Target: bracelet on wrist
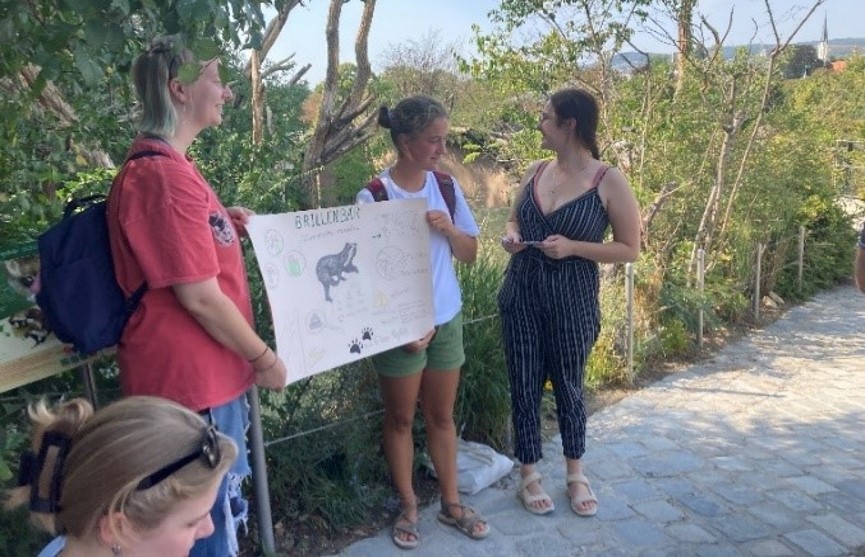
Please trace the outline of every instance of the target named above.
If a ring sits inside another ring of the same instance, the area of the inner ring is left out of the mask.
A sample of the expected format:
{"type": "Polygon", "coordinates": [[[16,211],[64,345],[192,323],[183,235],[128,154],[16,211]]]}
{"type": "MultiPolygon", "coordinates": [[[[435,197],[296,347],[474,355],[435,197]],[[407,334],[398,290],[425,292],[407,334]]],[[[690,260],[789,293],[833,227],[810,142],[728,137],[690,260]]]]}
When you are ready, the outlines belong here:
{"type": "Polygon", "coordinates": [[[274,351],[274,359],[272,363],[268,366],[266,368],[258,369],[253,368],[255,372],[260,373],[262,373],[267,372],[271,370],[276,366],[279,361],[279,358],[274,351]]]}
{"type": "Polygon", "coordinates": [[[253,358],[248,360],[248,362],[253,363],[259,360],[265,356],[269,349],[269,346],[265,344],[265,346],[263,350],[260,354],[253,358]]]}

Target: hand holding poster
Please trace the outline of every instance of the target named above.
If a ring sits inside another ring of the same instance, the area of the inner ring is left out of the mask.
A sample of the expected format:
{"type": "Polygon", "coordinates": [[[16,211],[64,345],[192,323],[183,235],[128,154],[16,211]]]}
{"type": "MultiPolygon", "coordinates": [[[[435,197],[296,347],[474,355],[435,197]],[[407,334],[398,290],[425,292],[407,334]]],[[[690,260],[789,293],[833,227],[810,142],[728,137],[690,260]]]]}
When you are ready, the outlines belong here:
{"type": "Polygon", "coordinates": [[[426,201],[418,199],[375,203],[251,217],[247,227],[264,281],[275,329],[277,351],[287,366],[289,383],[419,339],[433,329],[432,288],[429,252],[429,229],[426,222],[426,201]]]}

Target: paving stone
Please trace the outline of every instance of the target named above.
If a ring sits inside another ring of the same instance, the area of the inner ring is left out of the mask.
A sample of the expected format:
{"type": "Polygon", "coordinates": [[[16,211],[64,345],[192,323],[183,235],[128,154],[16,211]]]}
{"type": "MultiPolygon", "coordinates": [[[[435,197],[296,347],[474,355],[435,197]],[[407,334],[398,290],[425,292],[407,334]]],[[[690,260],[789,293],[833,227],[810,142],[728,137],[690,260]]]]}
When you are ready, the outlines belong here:
{"type": "Polygon", "coordinates": [[[809,476],[801,476],[788,478],[784,481],[790,484],[810,495],[817,495],[834,491],[836,491],[835,487],[817,479],[809,476]]]}
{"type": "Polygon", "coordinates": [[[633,517],[635,513],[625,501],[616,497],[609,497],[599,502],[597,518],[604,521],[612,521],[625,519],[633,517]]]}
{"type": "Polygon", "coordinates": [[[780,542],[774,539],[768,539],[759,541],[745,547],[756,557],[783,557],[795,555],[792,549],[780,542]]]}
{"type": "Polygon", "coordinates": [[[712,464],[721,469],[734,472],[748,472],[752,470],[753,466],[737,456],[719,456],[711,460],[712,464]]]}
{"type": "Polygon", "coordinates": [[[767,496],[780,502],[795,512],[808,512],[821,510],[822,506],[813,499],[802,493],[790,490],[776,490],[767,493],[767,496]]]}
{"type": "Polygon", "coordinates": [[[793,512],[788,508],[776,502],[765,501],[748,507],[747,513],[754,516],[762,522],[769,525],[779,531],[788,531],[805,528],[807,524],[799,514],[793,512]]]}
{"type": "Polygon", "coordinates": [[[627,441],[623,442],[619,442],[609,446],[609,450],[617,455],[618,457],[626,459],[630,458],[643,456],[649,453],[649,451],[646,447],[639,443],[634,441],[627,441]]]}
{"type": "Polygon", "coordinates": [[[487,515],[487,518],[496,529],[517,537],[530,534],[535,533],[540,529],[550,526],[544,523],[545,516],[536,516],[529,513],[514,499],[514,504],[519,506],[508,512],[487,515]]]}
{"type": "Polygon", "coordinates": [[[865,530],[854,525],[846,521],[839,516],[834,514],[826,514],[828,515],[813,516],[808,518],[808,520],[837,540],[849,547],[856,547],[861,545],[865,545],[865,530]]]}
{"type": "Polygon", "coordinates": [[[592,466],[590,474],[602,480],[607,481],[633,477],[637,475],[634,469],[625,461],[616,459],[606,462],[601,466],[592,466]]]}
{"type": "MultiPolygon", "coordinates": [[[[539,555],[560,556],[562,557],[571,556],[578,547],[568,548],[564,547],[559,536],[546,535],[548,536],[534,536],[517,541],[516,546],[521,555],[539,555]]],[[[484,555],[497,555],[491,552],[484,555]]]]}
{"type": "Polygon", "coordinates": [[[771,532],[768,527],[752,517],[740,515],[727,515],[711,520],[712,527],[720,531],[730,540],[737,543],[762,538],[768,536],[771,532]]]}
{"type": "Polygon", "coordinates": [[[654,485],[658,486],[661,490],[669,496],[675,498],[690,496],[697,492],[698,488],[689,480],[681,478],[660,478],[653,481],[654,485]]]}
{"type": "Polygon", "coordinates": [[[669,535],[683,542],[696,543],[714,543],[718,540],[715,536],[698,525],[690,522],[671,524],[667,526],[666,530],[669,535]]]}
{"type": "Polygon", "coordinates": [[[854,496],[865,501],[865,475],[859,479],[855,480],[850,480],[839,482],[837,486],[839,490],[849,495],[854,496]]]}
{"type": "Polygon", "coordinates": [[[658,490],[642,479],[610,484],[609,488],[624,499],[632,503],[657,498],[659,494],[658,490]]]}
{"type": "Polygon", "coordinates": [[[811,529],[807,530],[801,530],[784,534],[784,537],[799,547],[812,557],[832,557],[846,554],[846,549],[818,530],[811,529]]]}
{"type": "Polygon", "coordinates": [[[681,446],[677,443],[664,437],[659,437],[651,437],[645,438],[640,441],[650,452],[657,452],[666,451],[681,450],[681,446]]]}
{"type": "Polygon", "coordinates": [[[597,547],[602,546],[609,541],[611,537],[607,529],[599,526],[597,521],[591,520],[585,520],[574,516],[573,519],[559,523],[555,527],[556,532],[566,541],[566,545],[573,545],[573,547],[597,547]]]}
{"type": "Polygon", "coordinates": [[[662,546],[672,541],[657,526],[643,519],[635,519],[618,522],[614,525],[615,530],[624,547],[637,548],[651,546],[662,546]]]}
{"type": "Polygon", "coordinates": [[[729,483],[728,484],[716,485],[712,486],[713,491],[721,497],[737,506],[748,506],[758,502],[764,500],[765,498],[761,491],[749,486],[742,486],[729,483]]]}
{"type": "Polygon", "coordinates": [[[654,454],[650,457],[633,459],[633,465],[640,474],[645,477],[670,477],[694,471],[702,468],[706,465],[704,461],[689,451],[673,451],[654,454]]]}
{"type": "Polygon", "coordinates": [[[664,500],[655,500],[653,501],[647,501],[633,504],[632,508],[638,513],[649,519],[653,520],[660,523],[668,523],[680,520],[685,516],[680,509],[664,500]]]}
{"type": "Polygon", "coordinates": [[[727,511],[724,506],[720,504],[712,496],[708,496],[704,494],[698,494],[696,495],[681,497],[677,497],[676,500],[690,509],[697,514],[704,517],[716,517],[726,513],[727,511]]]}
{"type": "Polygon", "coordinates": [[[764,470],[778,477],[785,477],[798,476],[802,474],[802,470],[798,467],[780,458],[777,460],[761,461],[759,464],[764,470]]]}
{"type": "Polygon", "coordinates": [[[702,546],[697,549],[696,553],[697,557],[741,557],[741,552],[737,547],[727,544],[714,546],[702,546]]]}

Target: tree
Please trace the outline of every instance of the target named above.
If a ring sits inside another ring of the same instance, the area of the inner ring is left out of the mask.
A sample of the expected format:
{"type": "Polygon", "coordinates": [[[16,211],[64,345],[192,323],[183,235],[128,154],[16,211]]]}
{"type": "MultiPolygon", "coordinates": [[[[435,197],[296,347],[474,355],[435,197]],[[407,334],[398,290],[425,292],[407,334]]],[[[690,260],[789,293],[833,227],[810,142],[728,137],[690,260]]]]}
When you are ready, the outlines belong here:
{"type": "MultiPolygon", "coordinates": [[[[262,67],[270,50],[275,43],[285,24],[292,9],[301,3],[300,0],[287,0],[277,14],[268,24],[260,48],[253,48],[250,52],[250,59],[246,67],[251,82],[252,142],[257,145],[261,142],[263,135],[265,105],[264,94],[265,90],[264,83],[267,78],[280,72],[290,71],[294,68],[293,55],[275,63],[266,68],[262,67]]],[[[307,64],[299,70],[290,78],[288,85],[290,86],[298,82],[303,75],[310,69],[311,65],[307,64]]]]}
{"type": "MultiPolygon", "coordinates": [[[[121,149],[114,150],[119,138],[128,136],[132,100],[126,76],[133,60],[154,36],[182,31],[187,35],[191,49],[202,59],[216,57],[224,47],[256,46],[260,43],[263,24],[261,8],[272,3],[255,0],[129,0],[65,0],[61,2],[20,2],[0,0],[0,99],[5,107],[4,152],[0,157],[0,172],[9,177],[0,188],[0,213],[22,211],[24,219],[33,219],[37,225],[46,218],[60,182],[88,168],[111,168],[114,157],[123,153],[121,149]],[[34,137],[26,128],[39,125],[42,137],[34,137]]],[[[0,226],[6,227],[16,219],[1,219],[0,226]]]]}
{"type": "MultiPolygon", "coordinates": [[[[327,67],[321,101],[311,138],[304,155],[302,170],[304,176],[308,176],[314,168],[326,165],[368,139],[374,131],[375,113],[368,111],[373,99],[368,93],[367,88],[372,73],[368,57],[367,41],[374,12],[376,0],[364,0],[364,7],[355,42],[356,72],[351,88],[341,100],[339,94],[340,83],[339,66],[339,24],[343,0],[331,0],[326,27],[327,49],[327,67]]],[[[318,176],[308,182],[305,209],[321,205],[321,184],[318,176]]]]}
{"type": "Polygon", "coordinates": [[[813,45],[803,44],[796,44],[790,46],[788,55],[783,65],[783,74],[786,79],[797,79],[811,74],[813,70],[822,66],[822,62],[818,58],[816,49],[813,45]]]}
{"type": "Polygon", "coordinates": [[[390,44],[382,56],[383,72],[378,76],[379,80],[393,86],[393,100],[420,93],[432,96],[442,101],[451,108],[459,91],[459,81],[456,75],[456,44],[442,42],[439,30],[431,30],[419,38],[396,44],[390,44]]]}

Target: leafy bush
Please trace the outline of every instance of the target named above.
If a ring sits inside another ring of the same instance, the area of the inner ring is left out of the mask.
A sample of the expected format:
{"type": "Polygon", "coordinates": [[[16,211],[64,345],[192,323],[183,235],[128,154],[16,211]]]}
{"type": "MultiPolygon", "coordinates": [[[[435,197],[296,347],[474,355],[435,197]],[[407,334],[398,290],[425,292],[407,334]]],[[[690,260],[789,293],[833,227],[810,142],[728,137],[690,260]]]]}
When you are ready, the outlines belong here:
{"type": "Polygon", "coordinates": [[[479,257],[472,265],[457,265],[463,296],[463,309],[466,361],[461,372],[460,384],[455,411],[456,422],[464,438],[482,442],[502,450],[507,448],[510,417],[510,403],[507,372],[501,340],[501,329],[496,299],[504,267],[495,258],[491,249],[502,251],[497,240],[482,241],[479,257]]]}

